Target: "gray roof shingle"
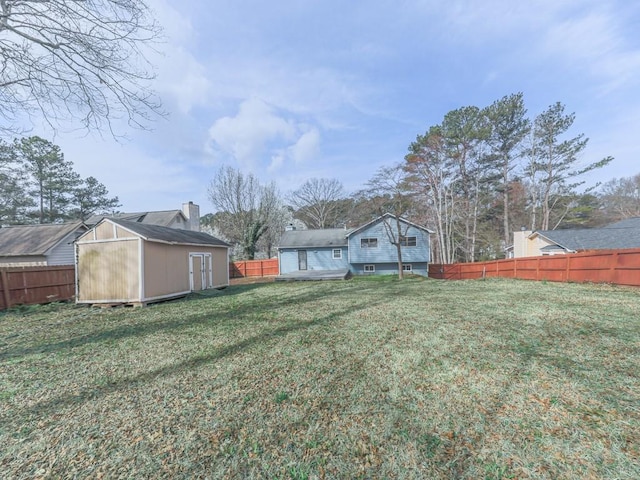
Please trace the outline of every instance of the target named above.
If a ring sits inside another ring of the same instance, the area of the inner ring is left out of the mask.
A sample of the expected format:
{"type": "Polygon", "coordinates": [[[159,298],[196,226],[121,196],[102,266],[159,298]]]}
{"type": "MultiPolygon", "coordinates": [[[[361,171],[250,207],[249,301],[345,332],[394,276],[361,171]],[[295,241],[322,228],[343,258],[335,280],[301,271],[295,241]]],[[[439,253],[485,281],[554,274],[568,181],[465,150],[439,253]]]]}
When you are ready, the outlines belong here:
{"type": "Polygon", "coordinates": [[[229,244],[211,235],[201,232],[172,228],[156,225],[147,224],[125,220],[111,218],[104,221],[110,221],[140,235],[147,240],[176,244],[186,244],[205,245],[229,247],[229,244]]]}
{"type": "Polygon", "coordinates": [[[166,211],[134,212],[132,213],[120,213],[113,215],[94,215],[85,221],[87,225],[91,226],[95,225],[105,218],[116,219],[155,225],[165,226],[169,226],[178,215],[185,217],[181,210],[168,210],[166,211]]]}
{"type": "Polygon", "coordinates": [[[640,217],[632,217],[615,222],[602,228],[635,228],[640,229],[640,217]]]}
{"type": "Polygon", "coordinates": [[[82,222],[73,222],[75,223],[53,224],[42,224],[13,226],[0,228],[0,256],[21,256],[44,255],[52,248],[60,242],[68,235],[77,230],[79,234],[87,229],[82,222]]]}
{"type": "Polygon", "coordinates": [[[555,230],[551,231],[538,231],[534,232],[567,249],[575,251],[588,250],[640,248],[640,226],[636,227],[614,227],[614,224],[604,228],[555,230]]]}
{"type": "Polygon", "coordinates": [[[295,248],[314,247],[318,248],[329,247],[338,247],[347,246],[347,237],[348,231],[344,229],[314,229],[310,230],[299,230],[285,231],[280,240],[279,248],[295,248]]]}

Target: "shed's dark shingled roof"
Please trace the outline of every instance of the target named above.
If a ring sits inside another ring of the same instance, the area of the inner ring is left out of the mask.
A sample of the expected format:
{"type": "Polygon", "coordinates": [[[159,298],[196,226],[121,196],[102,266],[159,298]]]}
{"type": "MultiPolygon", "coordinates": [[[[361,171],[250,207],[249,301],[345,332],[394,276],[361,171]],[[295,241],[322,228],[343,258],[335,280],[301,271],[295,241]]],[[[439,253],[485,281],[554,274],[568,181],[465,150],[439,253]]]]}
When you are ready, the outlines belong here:
{"type": "Polygon", "coordinates": [[[0,256],[21,256],[44,255],[61,241],[69,234],[79,229],[86,230],[81,222],[73,222],[75,223],[55,224],[45,224],[14,226],[0,228],[0,256]]]}
{"type": "Polygon", "coordinates": [[[314,229],[310,230],[300,230],[286,231],[282,236],[279,244],[279,248],[293,248],[314,247],[318,248],[327,247],[336,247],[347,246],[347,239],[346,237],[349,232],[344,229],[314,229]]]}
{"type": "Polygon", "coordinates": [[[575,251],[587,250],[620,249],[640,248],[640,218],[633,218],[614,223],[602,228],[586,229],[575,229],[544,231],[538,231],[534,232],[567,249],[575,251]]]}
{"type": "Polygon", "coordinates": [[[94,215],[85,221],[87,225],[91,226],[95,225],[105,218],[121,220],[164,226],[169,226],[178,214],[184,217],[182,210],[168,210],[166,211],[135,212],[133,213],[121,213],[113,215],[94,215]]]}
{"type": "Polygon", "coordinates": [[[124,220],[110,218],[109,221],[128,229],[150,241],[154,240],[164,242],[179,244],[194,244],[203,245],[222,246],[229,247],[229,244],[221,240],[206,233],[146,224],[124,220]]]}

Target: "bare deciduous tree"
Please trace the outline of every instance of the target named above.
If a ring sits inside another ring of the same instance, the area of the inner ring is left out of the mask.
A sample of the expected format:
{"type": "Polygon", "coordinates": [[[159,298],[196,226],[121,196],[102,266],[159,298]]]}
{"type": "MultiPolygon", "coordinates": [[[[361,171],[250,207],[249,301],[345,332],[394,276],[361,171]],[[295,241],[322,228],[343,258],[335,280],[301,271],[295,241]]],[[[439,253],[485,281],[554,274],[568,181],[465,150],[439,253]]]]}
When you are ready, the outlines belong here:
{"type": "Polygon", "coordinates": [[[409,148],[410,152],[405,158],[406,162],[406,170],[409,176],[409,182],[413,190],[424,199],[427,215],[434,226],[437,239],[434,250],[438,262],[447,264],[455,262],[458,247],[454,230],[455,225],[459,220],[458,215],[458,200],[455,194],[456,186],[456,179],[446,151],[444,136],[442,130],[439,126],[433,126],[423,135],[419,135],[409,148]]]}
{"type": "Polygon", "coordinates": [[[396,247],[398,272],[398,279],[403,280],[402,246],[406,241],[408,225],[401,222],[401,217],[407,213],[411,206],[411,199],[402,164],[391,167],[382,167],[376,173],[366,184],[369,193],[378,203],[378,209],[383,218],[383,223],[389,242],[396,247]]]}
{"type": "Polygon", "coordinates": [[[306,182],[298,189],[292,192],[289,196],[288,200],[291,206],[297,211],[296,216],[302,220],[310,228],[323,228],[334,227],[337,219],[341,212],[341,206],[339,201],[343,199],[345,195],[344,189],[341,183],[335,179],[322,179],[312,178],[306,182]]]}
{"type": "Polygon", "coordinates": [[[159,101],[148,85],[155,75],[143,51],[159,40],[161,31],[144,0],[0,0],[0,133],[16,132],[15,123],[23,115],[41,114],[51,127],[66,119],[80,119],[85,129],[99,129],[106,124],[113,135],[112,121],[123,118],[131,125],[143,128],[146,121],[155,113],[160,113],[159,101]]]}
{"type": "Polygon", "coordinates": [[[611,219],[621,219],[640,216],[640,173],[630,177],[626,177],[618,179],[615,178],[605,183],[602,187],[602,196],[605,208],[611,219]]]}
{"type": "Polygon", "coordinates": [[[216,173],[209,186],[208,192],[209,198],[219,213],[213,216],[214,227],[233,243],[240,245],[245,258],[251,260],[255,258],[257,243],[272,224],[272,219],[281,209],[281,201],[274,183],[265,186],[261,185],[258,179],[252,174],[244,174],[230,166],[223,166],[216,173]]]}

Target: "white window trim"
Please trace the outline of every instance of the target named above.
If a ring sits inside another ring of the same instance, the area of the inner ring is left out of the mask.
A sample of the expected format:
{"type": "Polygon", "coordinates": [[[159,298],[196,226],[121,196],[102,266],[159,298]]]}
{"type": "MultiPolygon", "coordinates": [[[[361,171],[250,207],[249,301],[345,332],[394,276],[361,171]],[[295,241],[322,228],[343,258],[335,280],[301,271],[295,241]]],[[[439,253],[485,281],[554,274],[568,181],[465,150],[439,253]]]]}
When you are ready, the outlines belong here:
{"type": "Polygon", "coordinates": [[[378,238],[376,237],[364,237],[360,238],[361,248],[378,248],[378,238]],[[371,240],[375,240],[375,246],[371,246],[370,243],[371,240]],[[367,240],[368,241],[364,244],[363,245],[363,240],[367,240]]]}
{"type": "Polygon", "coordinates": [[[342,259],[342,249],[332,249],[332,258],[335,259],[342,259]],[[337,257],[336,255],[337,252],[337,257]]]}
{"type": "Polygon", "coordinates": [[[402,267],[403,272],[412,272],[412,264],[403,264],[402,267]]]}
{"type": "Polygon", "coordinates": [[[364,267],[364,272],[367,273],[375,273],[375,265],[373,264],[365,264],[364,267]]]}
{"type": "Polygon", "coordinates": [[[404,247],[416,247],[418,243],[417,240],[417,236],[413,235],[409,236],[405,236],[401,235],[399,238],[399,243],[404,247]],[[410,245],[409,239],[413,239],[413,241],[414,245],[410,245]]]}

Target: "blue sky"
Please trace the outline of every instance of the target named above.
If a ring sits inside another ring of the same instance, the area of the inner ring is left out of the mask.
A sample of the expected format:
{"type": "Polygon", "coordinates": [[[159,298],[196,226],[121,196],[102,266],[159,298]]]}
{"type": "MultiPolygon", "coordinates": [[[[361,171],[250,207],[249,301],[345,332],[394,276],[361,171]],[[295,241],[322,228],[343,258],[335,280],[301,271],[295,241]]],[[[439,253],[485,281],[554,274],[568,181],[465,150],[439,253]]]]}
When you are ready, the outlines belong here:
{"type": "Polygon", "coordinates": [[[625,1],[584,0],[515,2],[511,0],[461,1],[345,1],[149,0],[166,32],[167,41],[159,47],[163,54],[151,54],[159,75],[154,85],[170,115],[152,124],[153,131],[126,131],[130,140],[118,143],[106,135],[70,133],[74,125],[63,125],[56,135],[44,129],[32,133],[55,140],[83,176],[95,175],[123,204],[122,210],[173,209],[188,199],[200,204],[202,213],[213,210],[207,198],[207,186],[216,169],[223,163],[255,174],[264,182],[274,180],[284,194],[312,177],[339,178],[350,192],[362,186],[379,167],[402,161],[410,143],[452,109],[469,105],[484,107],[505,95],[522,91],[531,118],[558,100],[577,115],[572,134],[584,133],[591,140],[581,160],[587,163],[612,154],[614,162],[586,179],[591,182],[640,173],[640,3],[625,1]]]}

